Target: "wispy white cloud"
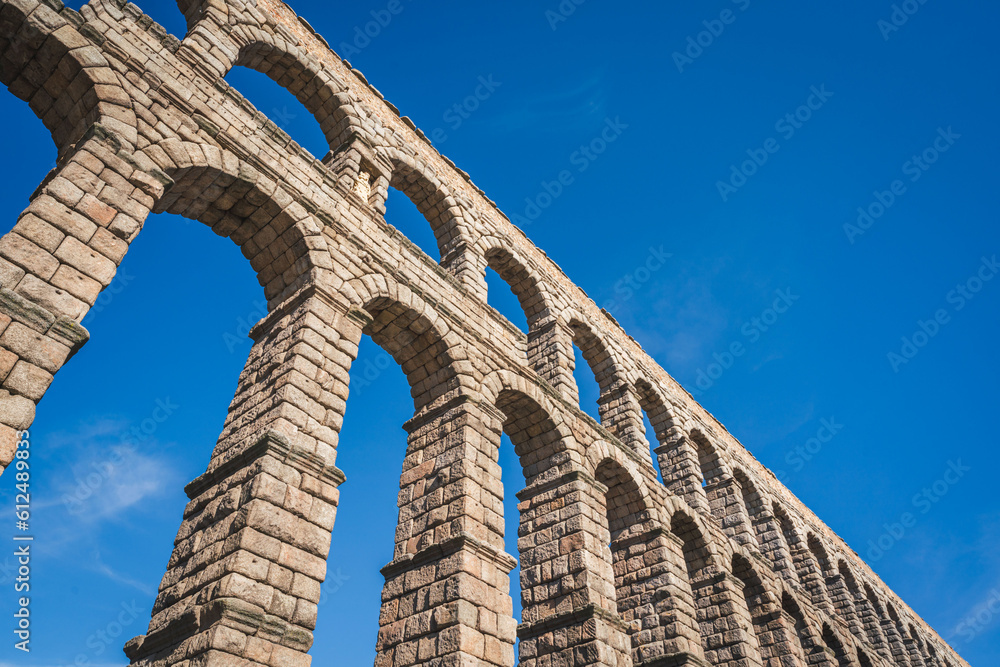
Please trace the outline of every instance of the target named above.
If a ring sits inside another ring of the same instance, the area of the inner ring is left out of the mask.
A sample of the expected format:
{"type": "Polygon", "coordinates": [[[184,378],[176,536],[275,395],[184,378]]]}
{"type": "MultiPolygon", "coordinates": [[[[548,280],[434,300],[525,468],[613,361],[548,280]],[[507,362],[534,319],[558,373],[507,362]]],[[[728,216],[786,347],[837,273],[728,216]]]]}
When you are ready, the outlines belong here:
{"type": "Polygon", "coordinates": [[[44,462],[45,474],[36,476],[33,509],[34,525],[40,537],[38,548],[48,557],[74,561],[76,567],[95,572],[115,582],[151,595],[152,589],[103,563],[98,547],[106,526],[141,521],[151,511],[159,509],[158,501],[183,484],[183,478],[168,451],[155,437],[155,432],[136,439],[131,421],[109,416],[101,416],[79,423],[75,427],[50,434],[34,451],[44,462]]]}
{"type": "Polygon", "coordinates": [[[727,261],[721,258],[710,263],[699,265],[686,265],[680,261],[671,266],[672,273],[661,272],[630,300],[621,302],[621,309],[615,316],[647,351],[661,361],[669,372],[682,377],[702,366],[722,343],[722,337],[729,328],[731,320],[728,308],[717,300],[712,289],[713,280],[725,269],[727,261]]]}
{"type": "Polygon", "coordinates": [[[135,589],[149,597],[155,596],[155,590],[148,585],[134,579],[125,574],[121,573],[105,563],[102,559],[99,551],[94,551],[94,560],[95,570],[109,579],[116,582],[135,589]]]}

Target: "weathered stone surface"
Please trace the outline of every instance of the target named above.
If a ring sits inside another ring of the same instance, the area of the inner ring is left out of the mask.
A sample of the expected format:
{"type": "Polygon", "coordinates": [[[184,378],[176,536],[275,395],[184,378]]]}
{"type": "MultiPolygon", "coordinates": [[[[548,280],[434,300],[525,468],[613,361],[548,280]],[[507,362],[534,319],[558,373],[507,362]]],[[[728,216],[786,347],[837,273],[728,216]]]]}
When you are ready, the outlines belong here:
{"type": "Polygon", "coordinates": [[[207,471],[186,487],[189,498],[146,633],[125,646],[132,664],[147,667],[307,666],[344,475],[334,464],[354,360],[363,334],[381,346],[408,376],[415,408],[402,467],[393,557],[385,567],[376,666],[431,665],[512,666],[516,636],[522,667],[643,666],[928,665],[932,651],[952,667],[966,664],[839,539],[802,505],[502,213],[462,172],[281,0],[181,2],[192,28],[181,43],[123,0],[93,0],[78,13],[54,0],[0,0],[0,81],[29,105],[51,131],[60,159],[0,245],[0,467],[13,460],[17,429],[27,428],[53,376],[90,336],[79,323],[109,282],[150,212],[166,211],[199,221],[239,245],[264,288],[260,306],[247,324],[253,345],[207,471]],[[318,162],[220,78],[237,63],[267,73],[302,99],[325,133],[331,151],[318,162]],[[509,574],[519,562],[504,552],[504,502],[498,451],[505,431],[519,456],[526,487],[518,493],[521,625],[513,620],[509,574]],[[428,256],[385,221],[388,189],[404,192],[434,229],[441,260],[428,256]],[[494,268],[518,296],[529,324],[524,334],[487,305],[486,267],[494,268]],[[581,411],[573,375],[575,344],[600,385],[600,424],[581,411]],[[645,444],[643,413],[655,429],[661,484],[645,444]]]}

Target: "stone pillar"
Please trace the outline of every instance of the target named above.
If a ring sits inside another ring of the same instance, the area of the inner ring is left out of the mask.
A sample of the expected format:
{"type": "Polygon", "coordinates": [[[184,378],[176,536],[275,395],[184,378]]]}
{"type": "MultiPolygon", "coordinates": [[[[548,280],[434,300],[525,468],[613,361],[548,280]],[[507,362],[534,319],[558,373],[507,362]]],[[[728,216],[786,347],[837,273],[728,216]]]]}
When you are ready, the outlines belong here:
{"type": "Polygon", "coordinates": [[[769,667],[807,667],[806,659],[796,631],[794,619],[772,603],[768,605],[767,610],[753,616],[759,642],[763,664],[769,667]]]}
{"type": "Polygon", "coordinates": [[[601,419],[601,424],[620,440],[624,444],[640,455],[644,461],[648,459],[649,444],[645,436],[645,431],[640,404],[631,387],[627,383],[621,382],[616,385],[602,392],[599,401],[599,412],[601,419]]]}
{"type": "Polygon", "coordinates": [[[698,606],[698,618],[708,661],[717,667],[764,667],[755,634],[754,625],[744,595],[744,583],[729,573],[723,571],[692,581],[692,587],[698,606]]]}
{"type": "Polygon", "coordinates": [[[708,497],[712,514],[721,525],[726,535],[742,545],[756,547],[757,543],[753,533],[750,517],[744,503],[742,490],[735,478],[719,476],[709,483],[705,490],[708,497]]]}
{"type": "Polygon", "coordinates": [[[657,527],[617,543],[613,551],[618,611],[628,626],[632,644],[633,666],[686,666],[707,667],[698,626],[693,596],[685,570],[682,540],[666,530],[657,527]]]}
{"type": "Polygon", "coordinates": [[[599,517],[604,516],[607,487],[582,471],[573,471],[551,480],[534,484],[517,494],[521,515],[519,549],[521,556],[522,622],[517,631],[520,642],[520,667],[537,667],[556,665],[588,665],[618,667],[630,664],[631,652],[627,626],[618,615],[615,600],[614,576],[608,553],[609,534],[599,517]]]}
{"type": "Polygon", "coordinates": [[[701,468],[696,449],[690,439],[685,435],[681,435],[672,441],[656,448],[654,452],[657,456],[664,484],[673,494],[684,499],[688,505],[705,514],[710,514],[708,499],[702,484],[701,468]]]}
{"type": "Polygon", "coordinates": [[[392,165],[382,158],[363,137],[352,133],[343,144],[333,150],[323,158],[323,162],[330,170],[343,188],[357,196],[359,204],[381,215],[385,215],[389,184],[392,173],[392,165]]]}
{"type": "Polygon", "coordinates": [[[865,632],[854,607],[853,596],[849,590],[842,574],[838,573],[827,575],[826,580],[832,603],[840,618],[846,623],[852,634],[857,637],[866,638],[865,632]]]}
{"type": "Polygon", "coordinates": [[[891,653],[893,662],[904,667],[910,667],[911,664],[905,642],[896,625],[888,616],[883,616],[881,621],[882,629],[886,637],[891,653]]]}
{"type": "Polygon", "coordinates": [[[811,667],[813,663],[808,662],[806,654],[812,647],[810,638],[802,636],[803,632],[808,636],[808,630],[794,617],[785,610],[779,610],[772,622],[768,623],[767,630],[771,634],[770,641],[773,647],[773,655],[779,657],[774,664],[784,667],[811,667]]]}
{"type": "Polygon", "coordinates": [[[780,523],[766,504],[762,504],[758,509],[758,525],[764,529],[757,533],[761,552],[767,556],[771,563],[774,571],[784,578],[791,588],[796,589],[800,588],[800,583],[793,564],[790,550],[786,543],[780,523]]]}
{"type": "Polygon", "coordinates": [[[509,667],[514,663],[515,624],[509,592],[509,574],[518,563],[504,551],[503,491],[498,456],[503,416],[491,406],[458,396],[444,405],[419,415],[406,424],[408,447],[400,483],[399,516],[393,561],[381,569],[386,581],[383,591],[375,667],[398,667],[437,664],[509,667]]]}
{"type": "Polygon", "coordinates": [[[799,574],[800,581],[807,592],[813,605],[822,611],[832,616],[835,610],[828,594],[825,578],[819,564],[811,550],[807,547],[806,542],[796,533],[792,533],[794,542],[789,542],[789,547],[792,553],[792,557],[795,567],[799,574]]]}
{"type": "Polygon", "coordinates": [[[145,157],[132,155],[124,143],[104,127],[95,123],[73,148],[61,156],[59,164],[36,190],[11,232],[0,238],[0,471],[11,461],[16,447],[16,431],[27,428],[33,421],[36,406],[60,368],[90,337],[80,323],[103,289],[109,285],[132,240],[136,237],[151,208],[171,181],[145,157]]]}
{"type": "Polygon", "coordinates": [[[343,418],[350,364],[356,356],[363,323],[339,310],[332,297],[309,285],[277,307],[250,332],[255,341],[206,473],[187,486],[189,502],[154,606],[148,632],[129,641],[124,650],[134,666],[159,667],[182,664],[308,667],[317,610],[343,474],[334,467],[337,435],[343,418]]]}
{"type": "Polygon", "coordinates": [[[573,373],[575,366],[575,357],[573,349],[573,334],[571,329],[553,316],[552,318],[529,330],[527,356],[531,367],[568,402],[573,405],[579,404],[579,394],[573,373]]]}

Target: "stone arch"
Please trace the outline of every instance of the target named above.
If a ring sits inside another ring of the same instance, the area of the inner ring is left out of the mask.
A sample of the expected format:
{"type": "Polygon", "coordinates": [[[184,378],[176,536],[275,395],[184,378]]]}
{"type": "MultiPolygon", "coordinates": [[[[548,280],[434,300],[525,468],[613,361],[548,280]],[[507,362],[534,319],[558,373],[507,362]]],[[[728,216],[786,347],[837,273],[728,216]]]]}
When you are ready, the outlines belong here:
{"type": "Polygon", "coordinates": [[[201,145],[169,139],[144,150],[174,181],[152,211],[167,212],[201,222],[211,227],[216,234],[229,238],[237,244],[256,272],[268,300],[273,300],[302,286],[310,275],[330,265],[328,245],[319,226],[302,205],[294,200],[283,187],[231,153],[206,144],[201,145]]]}
{"type": "Polygon", "coordinates": [[[878,595],[869,583],[865,581],[864,586],[865,596],[879,624],[888,644],[888,648],[893,661],[900,665],[909,665],[906,655],[906,649],[898,628],[887,612],[887,607],[883,604],[878,595]]]}
{"type": "Polygon", "coordinates": [[[486,294],[484,261],[474,253],[476,234],[472,210],[435,171],[433,167],[424,160],[396,147],[384,147],[377,150],[377,165],[369,168],[382,171],[372,189],[373,205],[384,213],[387,188],[392,187],[404,194],[416,207],[428,222],[437,241],[441,265],[459,279],[466,288],[484,300],[486,294]]]}
{"type": "Polygon", "coordinates": [[[669,488],[671,483],[663,472],[669,469],[671,462],[671,454],[679,439],[683,438],[683,434],[678,425],[673,406],[666,400],[661,392],[647,379],[640,377],[632,386],[640,408],[646,415],[653,430],[658,445],[652,450],[656,458],[656,465],[659,470],[665,485],[669,488]]]}
{"type": "Polygon", "coordinates": [[[492,269],[510,286],[511,290],[518,299],[527,321],[529,340],[535,331],[554,319],[555,308],[552,297],[543,279],[534,268],[530,266],[518,252],[500,239],[491,236],[484,237],[477,244],[477,252],[482,254],[485,260],[485,265],[492,269]]]}
{"type": "Polygon", "coordinates": [[[662,445],[679,436],[680,432],[674,408],[658,389],[647,379],[640,377],[634,384],[634,389],[636,393],[641,407],[647,416],[654,429],[657,439],[662,445]]]}
{"type": "Polygon", "coordinates": [[[770,659],[780,660],[781,648],[776,644],[772,626],[774,607],[770,595],[761,579],[749,561],[739,553],[734,553],[731,564],[731,573],[741,582],[742,594],[741,604],[736,605],[737,613],[743,617],[744,627],[752,628],[752,632],[747,632],[748,642],[757,655],[751,654],[745,657],[752,665],[756,660],[761,664],[770,664],[770,659]]]}
{"type": "Polygon", "coordinates": [[[828,651],[833,654],[835,660],[838,667],[851,667],[851,662],[844,644],[834,630],[829,624],[824,622],[822,626],[821,638],[828,651]]]}
{"type": "Polygon", "coordinates": [[[801,539],[791,519],[781,505],[776,501],[772,501],[770,505],[771,515],[774,523],[773,530],[768,533],[772,538],[766,540],[763,547],[773,564],[774,569],[787,581],[791,582],[793,586],[802,584],[803,568],[799,561],[801,549],[801,539]]]}
{"type": "Polygon", "coordinates": [[[640,663],[652,658],[662,657],[666,652],[663,643],[667,636],[666,628],[661,627],[660,618],[661,607],[655,597],[655,592],[667,579],[662,571],[667,567],[665,550],[669,549],[668,538],[663,530],[656,530],[656,524],[650,520],[650,505],[642,489],[643,485],[633,466],[622,465],[621,456],[610,455],[603,458],[594,470],[595,479],[606,489],[603,494],[603,522],[601,527],[605,532],[600,537],[605,554],[613,569],[615,600],[618,613],[628,628],[633,663],[640,663]]]}
{"type": "Polygon", "coordinates": [[[904,664],[912,665],[912,667],[919,667],[923,664],[921,656],[914,637],[911,635],[912,625],[908,626],[899,615],[891,601],[887,601],[886,606],[887,614],[891,622],[895,625],[903,643],[909,662],[904,664]]]}
{"type": "Polygon", "coordinates": [[[447,323],[437,312],[407,287],[387,279],[380,274],[370,274],[344,283],[340,290],[362,313],[363,333],[370,335],[374,341],[394,358],[406,375],[418,413],[445,400],[461,395],[475,396],[477,381],[466,348],[447,323]]]}
{"type": "Polygon", "coordinates": [[[727,523],[735,523],[734,529],[736,533],[735,538],[742,544],[761,548],[761,535],[767,532],[768,517],[764,516],[767,504],[766,499],[762,497],[756,486],[742,469],[734,466],[733,471],[734,480],[739,492],[738,502],[732,503],[727,514],[727,523]]]}
{"type": "MultiPolygon", "coordinates": [[[[591,370],[599,387],[598,407],[601,424],[623,443],[644,458],[648,460],[648,446],[645,439],[640,406],[627,378],[625,368],[616,351],[602,333],[582,316],[572,312],[562,314],[572,343],[578,347],[591,370]]],[[[574,381],[573,394],[578,398],[579,394],[574,381]]]]}
{"type": "Polygon", "coordinates": [[[862,594],[858,581],[847,562],[841,558],[838,562],[838,570],[844,582],[857,618],[863,629],[862,638],[866,638],[880,653],[884,653],[888,658],[888,651],[885,639],[882,633],[879,620],[867,597],[862,594]]]}
{"type": "Polygon", "coordinates": [[[134,147],[138,138],[136,117],[131,106],[131,99],[100,49],[77,30],[81,18],[77,12],[65,7],[57,12],[44,2],[28,0],[19,3],[2,2],[4,31],[0,36],[0,81],[17,97],[26,101],[50,132],[61,157],[84,136],[92,125],[99,123],[115,134],[130,148],[134,147]],[[49,91],[73,90],[73,96],[59,95],[57,100],[49,91]]]}
{"type": "Polygon", "coordinates": [[[811,656],[818,656],[823,657],[825,652],[810,628],[799,604],[789,592],[782,590],[781,605],[782,613],[790,620],[790,624],[794,631],[794,637],[789,639],[792,646],[792,653],[798,660],[800,665],[824,664],[825,660],[820,659],[814,660],[811,656]]]}
{"type": "Polygon", "coordinates": [[[235,26],[229,37],[240,48],[231,66],[243,66],[266,75],[297,98],[316,119],[332,151],[341,148],[353,137],[362,137],[370,143],[376,140],[360,121],[364,116],[342,81],[296,45],[289,43],[280,35],[245,23],[235,26]]]}
{"type": "MultiPolygon", "coordinates": [[[[497,422],[508,435],[521,462],[527,486],[518,493],[520,520],[518,547],[521,565],[522,624],[517,632],[521,640],[521,661],[552,655],[549,659],[561,661],[581,650],[609,652],[626,661],[630,651],[627,628],[618,615],[616,601],[614,569],[607,555],[610,536],[607,518],[610,492],[610,505],[626,511],[641,495],[627,472],[620,478],[621,466],[604,469],[614,471],[614,478],[606,478],[616,487],[614,491],[583,469],[586,464],[570,429],[562,421],[561,413],[533,382],[511,371],[501,370],[489,374],[482,383],[483,402],[497,407],[497,422]],[[555,632],[570,640],[552,641],[555,632]]],[[[614,529],[625,530],[626,526],[620,521],[614,529]]]]}

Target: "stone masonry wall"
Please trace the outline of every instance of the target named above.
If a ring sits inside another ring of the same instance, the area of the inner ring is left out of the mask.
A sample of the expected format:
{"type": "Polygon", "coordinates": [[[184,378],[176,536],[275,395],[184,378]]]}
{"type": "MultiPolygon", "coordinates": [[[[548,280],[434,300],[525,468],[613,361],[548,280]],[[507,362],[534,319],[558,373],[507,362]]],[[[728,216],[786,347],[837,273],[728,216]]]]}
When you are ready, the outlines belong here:
{"type": "Polygon", "coordinates": [[[421,132],[281,0],[178,0],[189,30],[180,40],[121,0],[93,0],[76,13],[55,0],[0,0],[0,81],[29,106],[50,131],[60,157],[0,245],[0,467],[11,463],[19,430],[27,428],[54,375],[90,338],[81,321],[114,274],[149,213],[167,211],[201,222],[237,244],[256,272],[270,311],[251,333],[254,344],[205,474],[194,481],[146,634],[130,640],[124,650],[134,666],[307,666],[344,473],[336,467],[337,443],[359,341],[366,334],[393,356],[407,376],[415,406],[400,484],[396,548],[386,567],[375,665],[576,666],[863,666],[954,667],[967,664],[877,578],[850,548],[789,492],[507,219],[465,173],[436,151],[421,132]],[[318,159],[300,147],[222,79],[233,66],[254,67],[287,88],[315,115],[331,149],[318,159]],[[509,574],[518,562],[503,550],[503,496],[497,452],[504,431],[513,442],[526,484],[518,496],[521,624],[513,620],[509,574]],[[425,216],[438,241],[439,258],[425,255],[384,220],[389,187],[405,193],[425,216]],[[488,266],[510,284],[528,318],[527,336],[486,304],[488,266]],[[576,344],[601,385],[600,424],[581,412],[572,373],[576,344]],[[662,484],[644,445],[643,412],[654,427],[662,484]]]}

